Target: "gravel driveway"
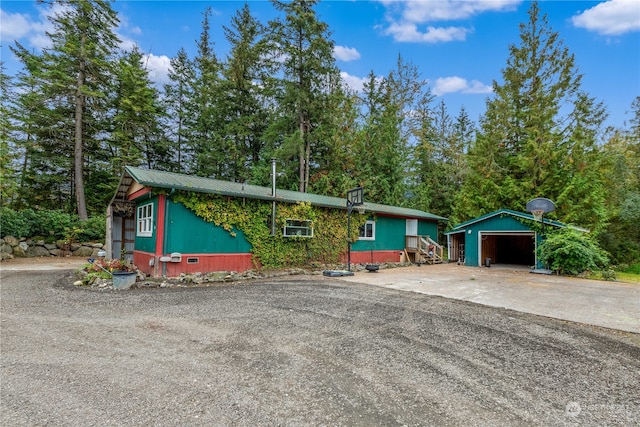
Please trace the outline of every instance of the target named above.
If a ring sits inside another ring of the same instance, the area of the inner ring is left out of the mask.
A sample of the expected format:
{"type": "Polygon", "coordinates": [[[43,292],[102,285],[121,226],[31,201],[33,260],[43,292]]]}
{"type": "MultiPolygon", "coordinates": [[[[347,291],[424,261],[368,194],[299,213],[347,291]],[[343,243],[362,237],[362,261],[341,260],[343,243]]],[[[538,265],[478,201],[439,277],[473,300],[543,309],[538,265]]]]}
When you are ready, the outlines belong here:
{"type": "Polygon", "coordinates": [[[640,415],[640,335],[592,327],[459,301],[313,276],[294,276],[271,280],[193,288],[163,288],[110,292],[73,288],[71,271],[3,271],[1,279],[1,393],[0,424],[7,426],[397,426],[637,425],[640,415]]]}

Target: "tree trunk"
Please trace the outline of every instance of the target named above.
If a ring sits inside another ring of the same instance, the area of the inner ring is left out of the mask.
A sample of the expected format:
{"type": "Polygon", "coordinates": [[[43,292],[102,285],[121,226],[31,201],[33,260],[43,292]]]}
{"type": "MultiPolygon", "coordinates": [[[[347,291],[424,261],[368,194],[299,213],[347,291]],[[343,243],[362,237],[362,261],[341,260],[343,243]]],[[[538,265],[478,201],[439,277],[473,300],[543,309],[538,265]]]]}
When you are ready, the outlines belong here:
{"type": "MultiPolygon", "coordinates": [[[[83,151],[83,114],[85,97],[82,92],[82,88],[85,82],[85,67],[84,56],[82,53],[77,78],[77,83],[75,101],[75,133],[74,137],[75,141],[74,148],[74,176],[77,207],[77,211],[80,221],[88,220],[84,190],[83,169],[84,164],[83,151]]],[[[81,50],[84,51],[85,36],[83,34],[81,50]]]]}
{"type": "Polygon", "coordinates": [[[299,146],[299,192],[306,192],[305,177],[305,135],[304,116],[302,110],[300,110],[299,119],[300,132],[300,136],[301,140],[299,146]]]}

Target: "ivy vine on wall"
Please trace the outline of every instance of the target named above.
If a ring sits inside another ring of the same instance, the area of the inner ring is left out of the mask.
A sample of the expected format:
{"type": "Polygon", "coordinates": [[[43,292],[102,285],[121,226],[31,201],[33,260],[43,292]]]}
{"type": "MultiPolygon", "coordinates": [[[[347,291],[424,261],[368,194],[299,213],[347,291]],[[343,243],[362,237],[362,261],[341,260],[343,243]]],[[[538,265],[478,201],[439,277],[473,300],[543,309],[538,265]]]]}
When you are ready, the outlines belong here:
{"type": "MultiPolygon", "coordinates": [[[[320,264],[337,264],[347,251],[347,211],[312,206],[308,201],[294,204],[286,203],[276,203],[276,234],[271,236],[272,206],[271,202],[251,199],[243,199],[211,194],[184,192],[180,191],[170,196],[174,202],[181,203],[199,217],[222,228],[235,237],[234,229],[242,231],[251,245],[255,267],[275,268],[298,267],[320,264]],[[313,237],[283,237],[283,229],[287,219],[310,220],[314,230],[313,237]]],[[[365,224],[368,216],[354,211],[351,215],[351,241],[357,240],[359,227],[365,224]]]]}

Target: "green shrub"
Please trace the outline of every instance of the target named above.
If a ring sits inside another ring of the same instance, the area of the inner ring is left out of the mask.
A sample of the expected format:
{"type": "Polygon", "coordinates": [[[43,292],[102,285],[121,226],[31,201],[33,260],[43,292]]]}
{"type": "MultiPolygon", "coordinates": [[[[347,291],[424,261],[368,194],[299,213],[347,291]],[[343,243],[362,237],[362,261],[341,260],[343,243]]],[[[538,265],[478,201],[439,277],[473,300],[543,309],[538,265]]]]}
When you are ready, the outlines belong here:
{"type": "Polygon", "coordinates": [[[42,210],[36,211],[29,209],[17,211],[4,207],[0,209],[0,237],[11,236],[18,238],[32,237],[40,237],[50,242],[58,240],[67,240],[71,239],[78,242],[93,241],[104,241],[105,233],[105,215],[94,216],[83,222],[79,221],[77,215],[55,210],[42,210]]]}
{"type": "Polygon", "coordinates": [[[610,269],[606,269],[601,272],[601,278],[606,281],[614,281],[617,279],[617,275],[616,271],[612,268],[608,268],[610,269]]]}
{"type": "Polygon", "coordinates": [[[11,209],[4,207],[0,208],[0,237],[12,236],[17,238],[30,237],[31,231],[31,225],[28,217],[21,212],[17,212],[11,209]]]}
{"type": "Polygon", "coordinates": [[[625,266],[624,268],[621,268],[621,271],[627,273],[632,274],[636,274],[640,275],[640,263],[636,263],[638,264],[633,264],[629,266],[625,266]]]}
{"type": "Polygon", "coordinates": [[[47,240],[53,241],[65,238],[69,229],[73,228],[77,223],[77,216],[60,211],[52,210],[43,210],[39,211],[36,211],[36,215],[32,225],[32,236],[36,235],[43,236],[47,240]]]}
{"type": "Polygon", "coordinates": [[[564,228],[548,235],[545,241],[542,242],[538,249],[538,255],[539,259],[553,270],[562,274],[577,275],[586,271],[606,270],[609,262],[607,253],[597,245],[596,241],[592,239],[590,235],[575,230],[570,228],[564,228]]]}
{"type": "Polygon", "coordinates": [[[106,227],[106,219],[104,215],[97,215],[99,216],[94,216],[83,222],[79,222],[77,225],[81,230],[78,234],[78,240],[82,242],[95,241],[104,241],[105,237],[106,227]]]}

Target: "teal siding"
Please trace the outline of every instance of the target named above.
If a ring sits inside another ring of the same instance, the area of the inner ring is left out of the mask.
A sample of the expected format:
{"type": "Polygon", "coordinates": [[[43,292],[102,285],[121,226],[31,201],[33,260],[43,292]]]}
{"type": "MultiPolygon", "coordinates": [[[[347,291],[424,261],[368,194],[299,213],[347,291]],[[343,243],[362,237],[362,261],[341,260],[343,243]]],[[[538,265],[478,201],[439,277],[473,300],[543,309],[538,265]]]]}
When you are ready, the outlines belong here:
{"type": "Polygon", "coordinates": [[[485,231],[530,231],[530,228],[510,215],[506,215],[504,216],[496,216],[469,226],[469,228],[476,232],[485,231]]]}
{"type": "MultiPolygon", "coordinates": [[[[165,217],[165,230],[163,254],[175,252],[190,254],[209,253],[251,253],[251,245],[241,230],[233,229],[235,237],[221,227],[205,221],[181,204],[167,201],[165,217]]],[[[401,250],[405,248],[406,218],[376,216],[376,239],[372,241],[365,240],[354,242],[351,249],[357,251],[380,250],[401,250]]],[[[139,251],[154,253],[157,239],[158,209],[158,196],[137,204],[140,206],[151,202],[153,206],[153,231],[152,236],[148,237],[135,236],[135,249],[139,251]]],[[[418,234],[437,238],[437,222],[418,220],[418,234]]]]}
{"type": "Polygon", "coordinates": [[[235,237],[221,227],[208,222],[197,216],[183,205],[169,201],[167,209],[167,218],[164,254],[174,252],[195,254],[200,253],[247,253],[251,252],[251,246],[242,231],[234,229],[235,237]]]}
{"type": "Polygon", "coordinates": [[[479,253],[480,247],[479,241],[480,237],[478,233],[487,232],[532,232],[530,228],[512,216],[508,215],[499,215],[468,225],[465,230],[465,257],[466,265],[471,266],[476,266],[483,265],[483,261],[479,253]]]}
{"type": "MultiPolygon", "coordinates": [[[[353,243],[352,250],[356,251],[375,250],[403,250],[405,247],[406,225],[406,219],[393,217],[377,216],[376,223],[375,240],[361,240],[353,243]]],[[[418,220],[418,235],[427,235],[434,239],[437,239],[437,222],[418,220]]]]}
{"type": "Polygon", "coordinates": [[[143,202],[138,201],[136,205],[136,216],[135,221],[136,229],[135,246],[135,250],[152,253],[155,253],[157,227],[158,221],[157,217],[158,207],[158,197],[154,195],[150,200],[148,199],[143,202]],[[150,201],[153,205],[153,220],[152,235],[148,237],[137,236],[137,207],[145,205],[149,203],[150,201]]]}
{"type": "Polygon", "coordinates": [[[422,236],[428,236],[435,241],[438,241],[437,228],[437,223],[428,221],[418,221],[418,234],[422,236]]]}

